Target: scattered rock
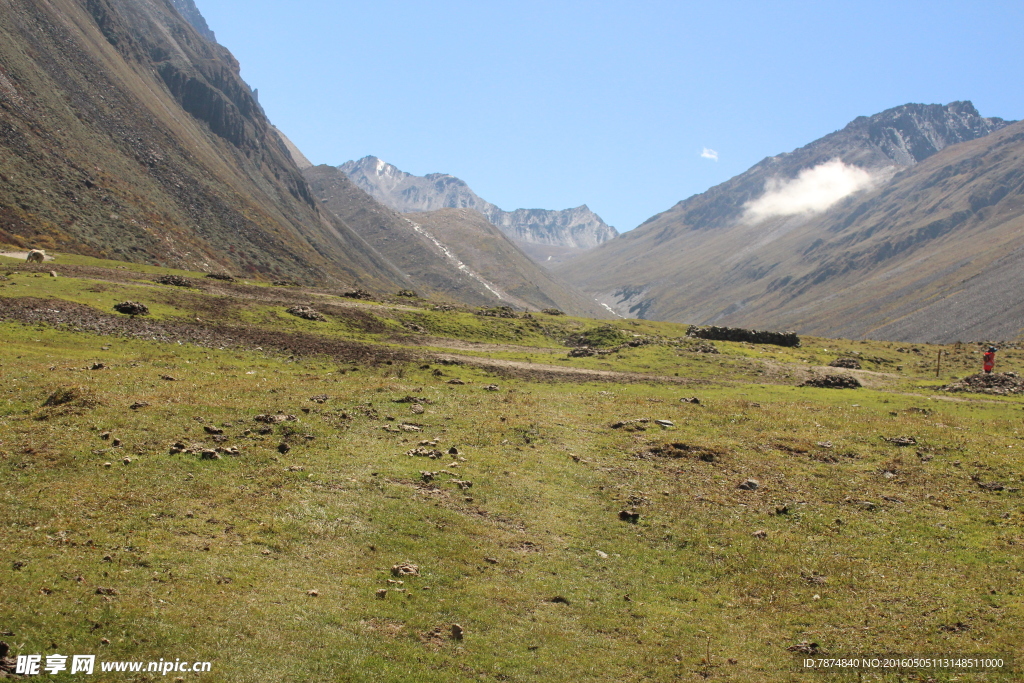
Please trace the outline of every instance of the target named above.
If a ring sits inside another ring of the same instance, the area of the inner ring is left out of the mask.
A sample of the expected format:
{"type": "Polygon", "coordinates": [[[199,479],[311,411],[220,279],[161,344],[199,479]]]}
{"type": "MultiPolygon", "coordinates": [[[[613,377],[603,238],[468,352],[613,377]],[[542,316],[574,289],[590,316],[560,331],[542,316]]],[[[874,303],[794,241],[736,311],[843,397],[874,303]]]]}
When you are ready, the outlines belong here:
{"type": "Polygon", "coordinates": [[[147,402],[141,401],[137,401],[128,406],[133,410],[137,410],[151,405],[147,402]]]}
{"type": "Polygon", "coordinates": [[[106,368],[105,364],[101,362],[97,362],[92,365],[90,369],[93,370],[99,370],[106,369],[106,368]]]}
{"type": "Polygon", "coordinates": [[[294,306],[286,309],[286,312],[290,314],[307,320],[324,322],[326,319],[323,315],[311,307],[307,306],[294,306]]]}
{"type": "Polygon", "coordinates": [[[543,310],[542,308],[541,313],[548,315],[557,316],[561,316],[566,314],[564,312],[556,308],[548,308],[543,310]]]}
{"type": "Polygon", "coordinates": [[[748,479],[736,486],[738,489],[752,491],[758,489],[760,485],[758,481],[754,479],[748,479]]]}
{"type": "Polygon", "coordinates": [[[180,287],[192,287],[193,283],[188,279],[184,277],[175,275],[166,275],[156,279],[155,282],[162,284],[180,287]]]}
{"type": "Polygon", "coordinates": [[[277,451],[282,454],[286,454],[292,449],[287,443],[283,442],[277,446],[277,451]]]}
{"type": "Polygon", "coordinates": [[[916,437],[908,436],[898,436],[889,438],[883,437],[883,440],[895,446],[902,447],[917,445],[916,437]]]}
{"type": "Polygon", "coordinates": [[[696,397],[685,398],[685,397],[680,399],[680,402],[685,403],[700,405],[701,401],[696,397]]]}
{"type": "Polygon", "coordinates": [[[819,644],[815,642],[801,641],[800,643],[790,646],[786,649],[791,652],[801,653],[802,654],[815,655],[820,653],[819,644]]]}
{"type": "Polygon", "coordinates": [[[1014,373],[979,373],[942,387],[942,390],[950,392],[966,392],[999,395],[1010,395],[1024,393],[1024,378],[1019,377],[1014,373]]]}
{"type": "Polygon", "coordinates": [[[713,344],[706,342],[702,342],[689,347],[689,351],[694,353],[713,354],[719,354],[720,352],[718,348],[713,344]]]}
{"type": "Polygon", "coordinates": [[[628,510],[624,509],[619,512],[618,516],[620,520],[635,524],[639,521],[640,513],[632,510],[628,510]]]}
{"type": "Polygon", "coordinates": [[[655,420],[655,423],[663,427],[673,427],[674,423],[672,421],[668,420],[664,420],[658,419],[660,420],[655,420]]]}
{"type": "Polygon", "coordinates": [[[961,633],[970,630],[970,625],[959,621],[954,624],[943,625],[939,627],[940,631],[948,633],[961,633]]]}
{"type": "Polygon", "coordinates": [[[1004,485],[997,482],[992,482],[984,483],[978,482],[978,487],[983,490],[990,491],[1004,491],[1004,485]]]}
{"type": "Polygon", "coordinates": [[[114,310],[120,313],[134,316],[135,315],[148,315],[149,311],[148,307],[141,303],[129,301],[125,301],[114,305],[114,310]]]}
{"type": "Polygon", "coordinates": [[[569,600],[563,596],[555,596],[548,599],[548,602],[556,604],[560,604],[569,605],[571,604],[569,600]]]}
{"type": "Polygon", "coordinates": [[[329,396],[325,394],[321,394],[310,397],[309,401],[319,404],[324,404],[329,400],[329,396]]]}
{"type": "Polygon", "coordinates": [[[414,298],[419,298],[417,293],[415,291],[407,289],[402,289],[397,292],[397,296],[401,297],[414,298]]]}
{"type": "Polygon", "coordinates": [[[805,387],[830,388],[857,388],[862,387],[862,383],[856,378],[848,375],[828,374],[821,376],[814,376],[798,386],[805,387]]]}
{"type": "Polygon", "coordinates": [[[320,593],[316,590],[310,590],[306,592],[307,595],[311,597],[318,597],[320,593]]]}
{"type": "Polygon", "coordinates": [[[221,455],[214,449],[203,449],[200,454],[200,459],[205,460],[217,460],[221,459],[221,455]]]}
{"type": "Polygon", "coordinates": [[[464,385],[467,383],[462,380],[458,379],[451,379],[447,381],[447,384],[454,385],[464,385]]]}
{"type": "Polygon", "coordinates": [[[420,571],[418,566],[410,563],[400,563],[391,567],[391,571],[392,575],[397,577],[412,576],[420,576],[420,571]]]}
{"type": "Polygon", "coordinates": [[[373,300],[373,295],[369,292],[362,289],[355,289],[355,290],[344,292],[340,295],[346,298],[365,300],[373,300]]]}
{"type": "Polygon", "coordinates": [[[215,427],[208,425],[204,425],[204,430],[207,434],[216,435],[220,435],[224,433],[223,429],[215,427]]]}
{"type": "Polygon", "coordinates": [[[589,347],[580,347],[572,349],[568,354],[569,359],[570,358],[591,357],[597,355],[598,352],[596,350],[589,347]]]}
{"type": "Polygon", "coordinates": [[[767,537],[767,535],[768,535],[766,530],[759,530],[752,533],[752,536],[759,539],[763,539],[767,537]]]}
{"type": "Polygon", "coordinates": [[[278,414],[262,414],[254,417],[254,421],[266,424],[276,424],[287,421],[297,421],[297,419],[294,415],[278,414]]]}
{"type": "Polygon", "coordinates": [[[649,418],[640,418],[638,419],[626,420],[613,423],[609,426],[613,429],[620,429],[624,428],[628,431],[644,431],[646,428],[646,424],[650,423],[649,418]]]}
{"type": "Polygon", "coordinates": [[[107,587],[98,587],[95,592],[96,595],[113,596],[119,595],[119,593],[116,589],[107,587]]]}
{"type": "Polygon", "coordinates": [[[484,391],[490,391],[495,392],[500,390],[499,386],[494,384],[490,384],[483,387],[484,391]]]}
{"type": "Polygon", "coordinates": [[[454,446],[453,446],[446,452],[450,455],[456,456],[461,454],[458,448],[454,446]]]}
{"type": "Polygon", "coordinates": [[[381,600],[386,599],[389,590],[382,588],[376,590],[376,598],[381,600]]]}
{"type": "Polygon", "coordinates": [[[855,358],[845,357],[841,357],[832,361],[829,365],[831,367],[860,370],[862,366],[859,360],[855,358]]]}
{"type": "Polygon", "coordinates": [[[161,380],[170,381],[176,381],[178,380],[174,377],[169,375],[164,374],[166,375],[161,375],[160,378],[161,380]]]}
{"type": "Polygon", "coordinates": [[[234,282],[236,278],[229,274],[225,273],[206,273],[205,277],[222,281],[229,282],[234,282]]]}

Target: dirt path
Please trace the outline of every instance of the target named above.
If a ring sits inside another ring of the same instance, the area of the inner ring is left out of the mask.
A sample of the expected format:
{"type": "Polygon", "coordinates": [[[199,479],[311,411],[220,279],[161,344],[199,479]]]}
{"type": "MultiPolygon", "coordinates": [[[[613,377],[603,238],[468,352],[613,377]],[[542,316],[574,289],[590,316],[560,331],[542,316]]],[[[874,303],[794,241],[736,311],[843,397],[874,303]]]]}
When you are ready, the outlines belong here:
{"type": "Polygon", "coordinates": [[[686,385],[699,384],[711,384],[707,380],[629,372],[605,370],[597,370],[530,362],[485,358],[455,354],[436,354],[432,357],[441,362],[446,361],[470,365],[512,377],[528,379],[554,381],[612,381],[628,383],[665,383],[686,385]]]}
{"type": "MultiPolygon", "coordinates": [[[[0,256],[3,256],[16,259],[25,260],[28,255],[28,251],[15,251],[11,252],[0,252],[0,256]]],[[[52,261],[55,257],[48,255],[44,255],[44,261],[52,261]]]]}

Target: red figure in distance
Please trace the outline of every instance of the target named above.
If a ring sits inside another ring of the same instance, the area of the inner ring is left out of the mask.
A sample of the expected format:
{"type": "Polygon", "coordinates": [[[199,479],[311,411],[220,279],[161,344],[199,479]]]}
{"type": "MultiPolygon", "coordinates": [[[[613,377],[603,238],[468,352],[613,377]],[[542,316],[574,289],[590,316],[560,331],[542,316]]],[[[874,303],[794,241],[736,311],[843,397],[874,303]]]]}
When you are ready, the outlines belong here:
{"type": "Polygon", "coordinates": [[[990,373],[993,371],[995,362],[995,355],[997,350],[994,346],[989,348],[987,352],[983,356],[983,369],[985,373],[990,373]]]}

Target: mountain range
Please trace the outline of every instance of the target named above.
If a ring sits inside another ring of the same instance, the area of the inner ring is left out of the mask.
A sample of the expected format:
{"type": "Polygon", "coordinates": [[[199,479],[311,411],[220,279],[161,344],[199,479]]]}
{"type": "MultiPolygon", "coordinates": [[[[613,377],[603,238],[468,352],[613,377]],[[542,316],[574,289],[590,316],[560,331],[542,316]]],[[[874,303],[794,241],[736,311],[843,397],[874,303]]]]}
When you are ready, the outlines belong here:
{"type": "Polygon", "coordinates": [[[925,341],[1017,337],[1024,327],[1024,124],[980,115],[971,103],[908,104],[864,117],[799,149],[762,160],[748,171],[673,206],[621,236],[588,208],[504,211],[476,195],[464,181],[445,173],[414,177],[373,156],[335,166],[314,166],[268,119],[230,52],[218,43],[192,0],[28,0],[5,4],[0,17],[0,243],[118,259],[385,293],[408,288],[431,297],[480,306],[507,305],[522,309],[557,308],[586,317],[619,316],[797,331],[806,334],[925,341]]]}
{"type": "Polygon", "coordinates": [[[359,187],[382,203],[400,212],[431,211],[444,208],[465,208],[477,211],[517,244],[537,262],[549,265],[562,261],[614,238],[619,233],[585,205],[564,210],[524,209],[505,211],[481,198],[462,180],[449,174],[435,173],[419,176],[407,173],[376,157],[367,156],[355,161],[349,161],[339,167],[359,187]]]}
{"type": "Polygon", "coordinates": [[[1013,337],[1024,328],[1019,296],[1010,294],[1022,281],[1015,257],[1024,209],[1024,166],[1020,124],[980,116],[970,102],[955,102],[945,106],[909,104],[851,122],[848,126],[793,152],[769,158],[723,184],[681,202],[620,237],[555,268],[557,273],[623,315],[666,320],[794,330],[809,334],[946,341],[990,336],[1013,337]]]}

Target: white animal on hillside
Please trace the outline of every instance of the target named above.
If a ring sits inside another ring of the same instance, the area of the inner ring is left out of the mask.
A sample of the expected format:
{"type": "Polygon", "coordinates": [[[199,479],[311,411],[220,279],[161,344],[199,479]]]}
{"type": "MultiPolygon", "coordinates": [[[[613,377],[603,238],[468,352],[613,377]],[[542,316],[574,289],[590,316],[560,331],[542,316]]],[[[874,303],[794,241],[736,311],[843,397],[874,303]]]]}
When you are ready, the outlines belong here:
{"type": "Polygon", "coordinates": [[[40,249],[33,249],[28,252],[26,260],[30,263],[43,263],[45,259],[45,251],[40,249]]]}

